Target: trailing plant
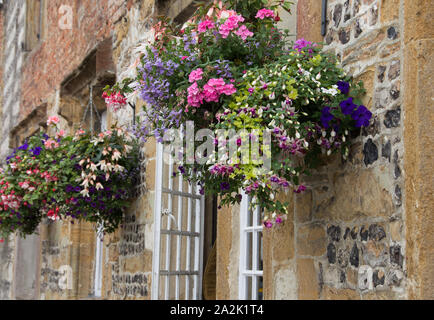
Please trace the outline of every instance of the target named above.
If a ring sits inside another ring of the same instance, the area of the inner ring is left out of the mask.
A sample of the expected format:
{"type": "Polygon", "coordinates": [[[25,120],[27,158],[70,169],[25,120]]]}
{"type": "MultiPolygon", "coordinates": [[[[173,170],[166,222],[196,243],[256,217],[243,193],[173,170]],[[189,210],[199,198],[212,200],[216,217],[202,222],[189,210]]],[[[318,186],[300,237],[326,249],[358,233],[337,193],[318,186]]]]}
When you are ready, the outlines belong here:
{"type": "MultiPolygon", "coordinates": [[[[251,195],[252,204],[265,208],[264,224],[267,228],[285,219],[287,204],[277,200],[276,195],[279,191],[303,192],[306,188],[300,180],[301,175],[318,166],[321,154],[341,153],[344,159],[348,156],[348,148],[352,134],[361,128],[369,125],[372,114],[359,100],[364,93],[363,83],[355,83],[341,68],[335,55],[321,51],[320,45],[301,39],[293,43],[287,40],[288,32],[277,28],[279,7],[289,11],[291,2],[254,0],[242,1],[229,0],[200,7],[194,16],[181,27],[163,19],[154,28],[154,40],[138,48],[139,55],[136,64],[136,77],[124,80],[112,88],[107,88],[105,96],[110,107],[112,101],[125,100],[137,96],[147,103],[132,132],[141,140],[154,135],[158,141],[176,147],[171,138],[186,134],[188,121],[193,121],[196,130],[208,128],[214,132],[186,142],[187,149],[193,145],[196,152],[183,157],[178,169],[185,179],[203,186],[202,192],[219,195],[223,204],[241,202],[242,192],[251,195]],[[201,146],[205,137],[214,139],[211,148],[201,146]],[[228,145],[234,147],[229,155],[218,151],[228,145]],[[248,146],[255,143],[259,146],[257,152],[248,146]],[[173,134],[173,130],[182,127],[183,131],[173,134]]],[[[117,110],[120,104],[114,103],[117,110]]]]}
{"type": "Polygon", "coordinates": [[[66,134],[64,130],[57,130],[58,118],[52,116],[46,123],[55,129],[56,133],[51,137],[45,133],[41,132],[29,138],[6,159],[6,167],[0,171],[0,237],[6,237],[11,233],[17,231],[22,235],[33,234],[44,216],[54,221],[69,218],[95,222],[103,227],[104,232],[113,232],[121,221],[123,213],[128,206],[128,201],[131,197],[134,180],[137,175],[138,149],[136,142],[126,130],[117,128],[93,136],[83,130],[78,130],[73,137],[66,134]]]}

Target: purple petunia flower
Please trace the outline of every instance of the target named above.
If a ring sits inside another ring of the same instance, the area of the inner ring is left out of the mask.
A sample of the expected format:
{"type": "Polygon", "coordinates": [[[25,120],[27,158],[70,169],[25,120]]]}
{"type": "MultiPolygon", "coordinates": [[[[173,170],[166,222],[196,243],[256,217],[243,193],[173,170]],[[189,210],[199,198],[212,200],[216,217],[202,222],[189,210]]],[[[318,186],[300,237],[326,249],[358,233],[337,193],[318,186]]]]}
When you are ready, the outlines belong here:
{"type": "Polygon", "coordinates": [[[338,81],[337,85],[339,90],[340,90],[342,94],[346,94],[345,95],[349,93],[349,91],[350,87],[348,82],[342,81],[338,81]]]}
{"type": "Polygon", "coordinates": [[[353,112],[357,107],[353,102],[353,98],[351,97],[348,98],[348,99],[341,102],[340,105],[341,109],[343,114],[348,115],[352,114],[353,112]]]}
{"type": "Polygon", "coordinates": [[[322,124],[324,128],[328,129],[330,127],[329,122],[334,119],[334,117],[330,112],[331,107],[324,107],[322,110],[320,119],[322,124]]]}
{"type": "Polygon", "coordinates": [[[33,154],[35,156],[39,156],[42,150],[42,148],[40,147],[35,147],[34,149],[30,149],[30,150],[33,154]]]}
{"type": "Polygon", "coordinates": [[[369,123],[372,116],[372,114],[365,106],[361,105],[353,112],[352,117],[355,121],[356,122],[355,126],[358,127],[362,127],[362,126],[366,127],[369,126],[369,123]]]}
{"type": "Polygon", "coordinates": [[[231,189],[230,188],[230,184],[227,182],[222,182],[220,185],[220,189],[223,191],[231,189]]]}

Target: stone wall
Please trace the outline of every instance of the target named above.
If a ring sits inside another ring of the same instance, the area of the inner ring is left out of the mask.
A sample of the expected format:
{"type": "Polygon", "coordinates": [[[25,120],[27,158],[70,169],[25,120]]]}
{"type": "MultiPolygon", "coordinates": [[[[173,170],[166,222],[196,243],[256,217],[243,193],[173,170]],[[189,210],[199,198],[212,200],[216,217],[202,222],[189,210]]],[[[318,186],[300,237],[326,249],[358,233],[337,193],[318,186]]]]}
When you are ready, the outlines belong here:
{"type": "Polygon", "coordinates": [[[403,161],[404,149],[402,119],[404,112],[401,72],[403,64],[403,14],[401,1],[381,0],[328,0],[327,17],[327,33],[323,40],[320,33],[321,1],[299,0],[298,5],[298,28],[297,37],[315,41],[325,41],[324,50],[337,54],[345,70],[357,80],[363,80],[367,93],[363,103],[373,112],[373,126],[367,130],[363,130],[354,140],[348,161],[344,162],[338,157],[329,157],[326,165],[304,180],[309,189],[303,194],[295,196],[290,209],[290,216],[283,226],[265,232],[264,249],[266,264],[264,268],[265,297],[269,299],[295,298],[302,299],[407,299],[406,254],[405,227],[406,217],[403,205],[405,201],[403,161]],[[295,277],[285,276],[295,273],[295,277]]]}
{"type": "MultiPolygon", "coordinates": [[[[0,74],[1,78],[1,83],[0,87],[1,97],[0,99],[1,105],[0,109],[2,121],[2,125],[0,131],[0,163],[1,165],[10,150],[9,145],[10,141],[9,134],[13,127],[17,124],[19,112],[19,99],[21,91],[21,69],[24,58],[24,53],[22,50],[22,44],[25,38],[25,21],[26,5],[24,0],[19,0],[5,2],[0,10],[1,57],[0,60],[2,65],[0,74]]],[[[1,244],[0,271],[0,299],[10,299],[13,293],[14,247],[15,237],[11,236],[1,244]]]]}
{"type": "MultiPolygon", "coordinates": [[[[323,39],[320,34],[321,0],[297,0],[297,22],[288,20],[282,21],[296,30],[298,38],[325,42],[324,50],[336,52],[346,71],[364,82],[368,92],[364,102],[374,115],[374,125],[355,138],[349,161],[343,162],[337,157],[330,157],[327,165],[305,179],[308,189],[303,195],[279,195],[291,201],[289,218],[281,227],[264,232],[264,295],[266,299],[395,299],[433,297],[432,256],[432,138],[429,129],[432,123],[432,114],[426,106],[432,105],[432,69],[427,68],[432,60],[432,29],[429,24],[434,15],[428,0],[328,0],[327,33],[323,39]]],[[[166,14],[181,19],[188,14],[190,1],[118,0],[91,1],[65,0],[46,0],[45,39],[24,56],[19,43],[23,39],[25,0],[9,1],[0,12],[0,35],[5,52],[0,77],[2,123],[0,155],[2,160],[9,151],[11,131],[14,137],[25,137],[34,115],[60,115],[62,127],[69,129],[81,119],[81,104],[86,101],[89,93],[85,88],[71,89],[78,83],[102,82],[111,76],[121,79],[131,72],[130,66],[135,60],[134,48],[150,37],[150,29],[157,14],[166,14]],[[70,5],[73,13],[72,30],[59,29],[59,5],[70,5]],[[4,29],[5,39],[1,38],[4,29]]],[[[143,178],[139,194],[132,205],[121,227],[113,234],[105,236],[103,246],[103,276],[102,299],[151,299],[155,172],[155,141],[151,140],[142,149],[143,178]]],[[[93,297],[96,233],[92,224],[64,222],[43,222],[40,227],[40,272],[36,275],[38,299],[85,299],[93,297]],[[72,278],[66,278],[70,269],[72,278]]],[[[221,209],[218,214],[217,243],[217,299],[238,299],[239,223],[239,207],[221,209]]],[[[14,289],[14,271],[20,263],[14,258],[16,238],[12,237],[0,246],[0,299],[18,298],[14,289]]],[[[116,115],[108,114],[109,123],[131,121],[131,109],[116,115]]]]}
{"type": "Polygon", "coordinates": [[[432,22],[434,18],[434,8],[431,1],[426,0],[409,1],[405,0],[401,8],[404,12],[403,18],[405,29],[403,34],[404,56],[403,73],[405,114],[404,125],[404,134],[405,152],[404,170],[406,177],[405,191],[406,229],[406,263],[408,275],[408,298],[413,299],[434,299],[434,252],[433,211],[434,203],[433,174],[434,134],[431,128],[434,120],[433,112],[433,103],[434,91],[433,86],[434,62],[434,31],[432,27],[432,22]]]}

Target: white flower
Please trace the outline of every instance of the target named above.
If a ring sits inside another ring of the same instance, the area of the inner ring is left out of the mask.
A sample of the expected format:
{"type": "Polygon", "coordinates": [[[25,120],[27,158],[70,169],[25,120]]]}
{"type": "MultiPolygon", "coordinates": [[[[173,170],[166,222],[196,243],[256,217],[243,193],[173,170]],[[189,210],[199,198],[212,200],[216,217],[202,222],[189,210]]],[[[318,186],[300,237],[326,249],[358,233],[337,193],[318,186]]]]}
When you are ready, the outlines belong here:
{"type": "Polygon", "coordinates": [[[124,169],[124,167],[116,164],[114,167],[114,171],[117,172],[122,172],[124,169]]]}
{"type": "Polygon", "coordinates": [[[91,163],[90,166],[91,171],[93,171],[97,170],[97,165],[96,165],[93,163],[91,163]]]}
{"type": "Polygon", "coordinates": [[[115,149],[112,156],[112,160],[116,161],[120,159],[121,157],[121,153],[116,149],[115,149]]]}
{"type": "Polygon", "coordinates": [[[107,165],[105,160],[101,160],[98,164],[98,166],[102,169],[100,170],[107,171],[107,165]]]}
{"type": "Polygon", "coordinates": [[[81,184],[82,185],[86,188],[89,186],[89,181],[87,178],[85,179],[84,180],[81,184]]]}
{"type": "Polygon", "coordinates": [[[80,193],[81,194],[85,197],[89,196],[89,190],[87,188],[83,189],[80,193]]]}
{"type": "Polygon", "coordinates": [[[101,183],[98,182],[96,185],[96,190],[104,189],[104,188],[101,183]]]}

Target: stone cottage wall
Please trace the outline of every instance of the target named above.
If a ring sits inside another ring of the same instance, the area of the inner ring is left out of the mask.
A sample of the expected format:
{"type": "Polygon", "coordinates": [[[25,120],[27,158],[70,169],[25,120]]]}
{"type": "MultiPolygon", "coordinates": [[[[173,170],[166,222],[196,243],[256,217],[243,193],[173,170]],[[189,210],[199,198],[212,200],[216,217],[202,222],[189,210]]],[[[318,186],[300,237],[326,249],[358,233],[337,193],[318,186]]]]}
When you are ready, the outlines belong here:
{"type": "MultiPolygon", "coordinates": [[[[264,232],[264,295],[266,299],[407,299],[411,287],[422,290],[415,280],[409,280],[408,262],[413,263],[416,270],[417,260],[424,256],[426,263],[422,269],[428,270],[430,251],[426,246],[429,241],[415,235],[420,228],[430,229],[420,221],[430,221],[425,205],[420,215],[409,219],[407,212],[413,214],[416,203],[406,204],[406,190],[409,186],[404,163],[404,121],[406,112],[403,71],[405,63],[404,56],[405,43],[404,36],[415,29],[412,25],[418,25],[417,31],[425,35],[430,14],[422,15],[423,8],[430,12],[428,1],[420,1],[419,5],[402,0],[329,0],[327,10],[327,31],[325,37],[321,37],[321,18],[322,2],[313,0],[299,0],[297,6],[297,37],[324,43],[324,50],[337,54],[345,70],[357,80],[363,80],[367,93],[363,102],[373,113],[373,125],[354,139],[348,162],[344,162],[337,156],[328,157],[326,165],[304,180],[309,189],[303,195],[280,195],[291,203],[289,218],[282,226],[264,232]],[[406,257],[409,244],[418,250],[411,250],[413,257],[406,257]],[[403,19],[411,13],[415,22],[403,19]]],[[[220,268],[226,271],[231,252],[237,248],[239,234],[222,221],[226,227],[219,229],[223,255],[220,268]],[[233,241],[222,240],[228,237],[233,241]]],[[[238,298],[229,289],[234,286],[231,275],[218,272],[221,298],[238,298]]],[[[420,42],[413,50],[419,52],[420,59],[414,62],[421,72],[428,59],[429,42],[420,42]]],[[[232,218],[232,223],[238,221],[235,214],[225,209],[222,219],[232,218]]],[[[432,158],[426,150],[422,164],[432,158]]],[[[427,145],[428,137],[424,136],[424,146],[431,150],[427,145]]],[[[415,270],[414,279],[422,279],[415,270]]],[[[429,73],[425,71],[421,77],[427,77],[429,73]]],[[[415,165],[422,157],[413,160],[415,165]]],[[[427,192],[421,192],[421,198],[427,192]]]]}
{"type": "MultiPolygon", "coordinates": [[[[24,31],[26,6],[24,0],[18,0],[16,1],[6,2],[0,10],[0,37],[1,57],[0,59],[2,66],[0,70],[1,83],[0,88],[1,92],[0,109],[2,121],[0,132],[0,159],[4,160],[9,151],[9,131],[17,124],[19,112],[19,102],[21,78],[21,68],[23,63],[24,55],[21,48],[25,35],[24,31]]],[[[0,262],[0,299],[9,299],[13,292],[13,269],[14,247],[15,237],[11,236],[1,245],[0,262]]]]}
{"type": "MultiPolygon", "coordinates": [[[[281,227],[264,233],[264,294],[266,299],[368,299],[385,298],[396,299],[433,297],[432,255],[432,134],[429,129],[432,125],[432,68],[433,10],[429,0],[328,0],[327,33],[324,39],[320,34],[321,0],[298,0],[296,29],[297,37],[315,41],[325,41],[324,49],[337,53],[346,71],[364,82],[368,93],[363,103],[374,113],[374,125],[355,139],[348,162],[332,156],[327,165],[305,179],[308,189],[304,195],[279,195],[292,201],[289,218],[281,227]]],[[[91,1],[63,0],[46,1],[45,39],[26,55],[22,55],[18,36],[22,34],[22,7],[14,0],[0,11],[0,38],[6,51],[15,53],[4,55],[0,78],[2,123],[0,156],[9,152],[11,131],[15,128],[16,136],[25,136],[27,126],[38,126],[28,119],[59,114],[64,129],[81,120],[81,104],[88,93],[84,88],[73,94],[74,82],[103,80],[112,75],[119,80],[127,75],[135,58],[134,47],[148,38],[155,14],[166,13],[173,17],[184,11],[190,1],[118,0],[91,1]],[[59,29],[59,5],[71,5],[73,14],[72,30],[59,29]],[[86,70],[95,51],[96,59],[95,73],[86,70]]],[[[102,299],[150,299],[152,261],[155,170],[155,142],[151,140],[142,149],[143,180],[137,199],[133,202],[121,228],[113,234],[104,236],[102,299]]],[[[63,222],[40,224],[40,262],[36,288],[39,299],[85,299],[93,296],[96,232],[91,224],[63,222]],[[72,280],[65,289],[63,285],[67,268],[72,270],[72,280]]],[[[218,214],[217,259],[217,299],[238,299],[239,207],[221,209],[218,214]]],[[[14,289],[14,268],[21,263],[15,259],[16,239],[12,237],[0,246],[0,299],[17,298],[14,289]]],[[[109,123],[131,121],[131,110],[116,115],[108,114],[109,123]]]]}

